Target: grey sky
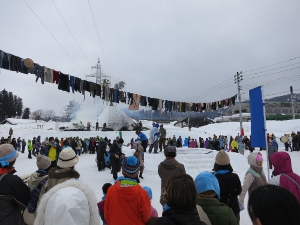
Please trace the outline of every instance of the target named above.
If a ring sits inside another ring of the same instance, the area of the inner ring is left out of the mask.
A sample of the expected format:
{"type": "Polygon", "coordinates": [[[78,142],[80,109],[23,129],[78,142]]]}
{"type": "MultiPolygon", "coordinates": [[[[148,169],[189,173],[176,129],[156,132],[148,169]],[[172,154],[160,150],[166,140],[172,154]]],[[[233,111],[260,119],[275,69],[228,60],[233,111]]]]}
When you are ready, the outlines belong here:
{"type": "MultiPolygon", "coordinates": [[[[69,57],[27,6],[23,0],[1,1],[0,8],[1,22],[0,49],[24,58],[30,57],[37,63],[83,79],[92,72],[90,67],[95,65],[99,56],[103,73],[111,75],[113,83],[123,80],[126,84],[125,91],[152,97],[177,101],[208,102],[220,100],[234,95],[238,92],[232,76],[238,71],[247,71],[284,61],[300,56],[300,32],[299,28],[300,14],[300,1],[296,0],[281,1],[277,0],[229,1],[194,1],[162,0],[144,1],[120,0],[110,1],[90,0],[91,5],[102,46],[101,47],[87,0],[53,0],[83,51],[78,46],[56,9],[51,0],[38,1],[25,0],[71,57],[69,57]]],[[[23,98],[24,105],[30,107],[32,111],[40,108],[53,109],[58,113],[72,98],[81,103],[83,107],[93,107],[93,99],[87,95],[86,101],[82,104],[83,96],[79,93],[68,93],[57,90],[57,85],[36,83],[34,75],[21,74],[1,69],[0,80],[0,91],[4,88],[23,98]]],[[[264,92],[267,98],[288,93],[291,84],[296,91],[300,89],[300,62],[300,58],[244,74],[245,79],[242,83],[242,99],[248,99],[248,89],[265,84],[264,92]],[[253,73],[269,70],[269,72],[255,74],[253,73]],[[284,70],[288,71],[276,73],[284,70]]]]}

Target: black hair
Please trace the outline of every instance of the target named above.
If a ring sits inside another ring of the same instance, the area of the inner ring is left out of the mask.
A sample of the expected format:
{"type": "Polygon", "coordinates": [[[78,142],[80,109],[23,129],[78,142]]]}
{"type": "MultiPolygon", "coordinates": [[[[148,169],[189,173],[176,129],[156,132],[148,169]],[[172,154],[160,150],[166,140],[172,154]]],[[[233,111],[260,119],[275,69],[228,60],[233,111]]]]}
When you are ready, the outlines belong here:
{"type": "Polygon", "coordinates": [[[300,205],[298,201],[294,195],[287,190],[278,186],[272,185],[267,185],[256,188],[249,197],[248,204],[248,213],[250,217],[253,222],[259,219],[262,225],[279,225],[286,224],[293,225],[300,224],[300,205]]]}
{"type": "Polygon", "coordinates": [[[195,209],[199,196],[192,177],[190,175],[186,174],[179,174],[169,177],[166,183],[167,185],[167,191],[166,196],[167,200],[167,204],[169,207],[173,207],[181,209],[195,209]]]}
{"type": "Polygon", "coordinates": [[[49,142],[55,139],[54,138],[54,137],[49,137],[49,142]]]}
{"type": "Polygon", "coordinates": [[[102,187],[103,193],[106,194],[110,186],[112,186],[112,184],[110,183],[105,183],[102,187]]]}
{"type": "Polygon", "coordinates": [[[228,171],[233,172],[233,169],[230,163],[227,165],[220,165],[216,163],[214,163],[214,166],[212,170],[214,171],[223,170],[230,170],[228,171]]]}
{"type": "Polygon", "coordinates": [[[117,140],[117,143],[121,144],[125,143],[124,142],[123,138],[121,138],[117,140]]]}

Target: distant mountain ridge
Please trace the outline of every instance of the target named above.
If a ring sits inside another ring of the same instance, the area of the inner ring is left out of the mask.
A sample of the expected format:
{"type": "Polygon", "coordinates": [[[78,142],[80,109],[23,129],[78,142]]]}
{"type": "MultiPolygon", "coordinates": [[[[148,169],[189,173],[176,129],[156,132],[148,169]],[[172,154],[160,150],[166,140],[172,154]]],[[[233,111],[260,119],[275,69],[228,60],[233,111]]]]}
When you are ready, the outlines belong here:
{"type": "MultiPolygon", "coordinates": [[[[287,102],[291,102],[291,96],[290,94],[286,94],[288,95],[284,95],[275,97],[268,99],[264,99],[267,101],[274,101],[287,102]]],[[[300,102],[300,93],[294,93],[294,102],[300,102]]]]}

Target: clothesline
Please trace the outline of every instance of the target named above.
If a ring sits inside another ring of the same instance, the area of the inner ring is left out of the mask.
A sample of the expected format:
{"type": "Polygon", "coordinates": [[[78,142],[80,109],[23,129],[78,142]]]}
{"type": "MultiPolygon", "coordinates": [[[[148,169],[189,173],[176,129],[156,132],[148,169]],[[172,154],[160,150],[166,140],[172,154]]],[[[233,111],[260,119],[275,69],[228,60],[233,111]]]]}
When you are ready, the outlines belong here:
{"type": "Polygon", "coordinates": [[[0,68],[26,74],[30,73],[36,75],[36,83],[40,78],[43,85],[46,82],[57,85],[59,90],[73,93],[78,92],[82,94],[85,100],[85,92],[89,92],[94,99],[97,96],[107,102],[120,103],[124,103],[129,105],[129,110],[139,110],[139,106],[149,106],[153,110],[162,110],[172,112],[200,112],[216,110],[228,106],[235,105],[235,102],[237,95],[221,100],[213,102],[185,102],[165,100],[145,96],[112,88],[89,81],[67,74],[61,72],[35,63],[29,58],[24,59],[9,53],[0,50],[0,68]]]}

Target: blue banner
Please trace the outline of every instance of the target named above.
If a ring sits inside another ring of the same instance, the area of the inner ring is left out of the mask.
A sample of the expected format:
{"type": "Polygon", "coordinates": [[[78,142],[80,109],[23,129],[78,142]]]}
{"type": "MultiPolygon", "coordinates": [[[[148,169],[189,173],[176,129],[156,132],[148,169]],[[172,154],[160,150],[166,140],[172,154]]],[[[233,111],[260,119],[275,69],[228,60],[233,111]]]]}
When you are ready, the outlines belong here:
{"type": "Polygon", "coordinates": [[[265,148],[266,146],[265,122],[264,111],[264,105],[262,97],[262,93],[261,86],[260,86],[253,89],[249,90],[250,102],[251,122],[251,146],[254,147],[260,147],[265,148]]]}

